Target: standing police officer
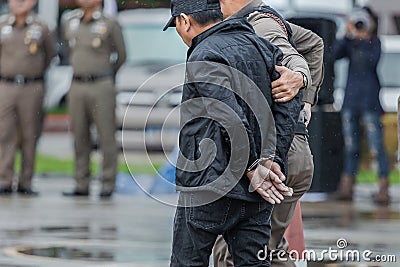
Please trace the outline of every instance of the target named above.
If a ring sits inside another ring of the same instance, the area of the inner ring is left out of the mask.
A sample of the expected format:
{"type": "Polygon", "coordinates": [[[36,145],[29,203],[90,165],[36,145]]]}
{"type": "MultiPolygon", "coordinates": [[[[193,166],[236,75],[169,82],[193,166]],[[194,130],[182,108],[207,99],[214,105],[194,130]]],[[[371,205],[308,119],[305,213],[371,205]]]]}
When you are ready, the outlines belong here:
{"type": "Polygon", "coordinates": [[[125,61],[126,55],[121,28],[116,21],[106,18],[101,10],[102,0],[77,0],[81,8],[73,11],[67,15],[64,27],[64,35],[69,44],[70,52],[70,62],[74,70],[73,82],[68,96],[69,110],[72,120],[72,126],[75,139],[75,172],[74,177],[76,181],[75,189],[71,192],[64,192],[64,196],[89,196],[90,173],[90,153],[92,147],[90,137],[90,127],[93,122],[96,126],[103,155],[102,182],[102,189],[99,197],[109,198],[114,191],[117,162],[117,149],[115,137],[115,91],[112,77],[125,61]],[[116,62],[111,62],[110,57],[111,52],[116,52],[118,57],[116,62]]]}
{"type": "Polygon", "coordinates": [[[18,139],[20,135],[22,157],[21,168],[17,190],[18,193],[34,196],[39,194],[31,189],[31,182],[34,169],[36,147],[42,115],[42,105],[44,94],[44,86],[43,77],[46,69],[55,55],[55,50],[52,36],[46,24],[30,11],[36,5],[36,0],[9,0],[8,4],[13,14],[3,16],[0,20],[0,195],[12,194],[12,185],[14,173],[14,162],[18,139]]]}

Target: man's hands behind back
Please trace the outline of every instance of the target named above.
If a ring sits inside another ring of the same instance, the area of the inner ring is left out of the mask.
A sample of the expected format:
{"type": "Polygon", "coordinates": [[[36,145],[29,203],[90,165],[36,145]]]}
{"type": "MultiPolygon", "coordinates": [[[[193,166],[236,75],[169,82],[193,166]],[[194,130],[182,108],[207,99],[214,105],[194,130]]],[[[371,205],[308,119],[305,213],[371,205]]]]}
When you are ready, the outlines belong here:
{"type": "Polygon", "coordinates": [[[259,164],[257,168],[253,171],[247,173],[247,177],[248,177],[251,183],[249,190],[254,191],[258,193],[267,201],[272,204],[280,204],[285,196],[292,196],[293,192],[293,188],[287,187],[283,182],[287,179],[281,171],[280,166],[276,163],[270,160],[266,160],[263,164],[259,164]]]}

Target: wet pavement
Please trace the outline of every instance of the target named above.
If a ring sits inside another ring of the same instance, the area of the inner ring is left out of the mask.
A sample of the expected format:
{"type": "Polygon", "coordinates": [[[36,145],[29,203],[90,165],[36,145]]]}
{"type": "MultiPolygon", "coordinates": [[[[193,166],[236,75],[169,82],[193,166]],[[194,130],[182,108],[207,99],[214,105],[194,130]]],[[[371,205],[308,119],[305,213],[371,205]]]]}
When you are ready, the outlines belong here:
{"type": "MultiPolygon", "coordinates": [[[[166,266],[170,253],[171,231],[174,208],[159,203],[143,194],[134,196],[116,195],[110,200],[100,200],[96,195],[97,183],[94,184],[91,197],[73,199],[62,197],[60,192],[73,186],[71,178],[36,178],[35,187],[41,192],[41,196],[37,198],[29,198],[17,196],[0,198],[0,246],[1,250],[0,259],[0,266],[166,266]]],[[[175,200],[175,195],[170,195],[171,201],[175,200]]]]}
{"type": "MultiPolygon", "coordinates": [[[[31,198],[16,196],[0,198],[0,266],[44,266],[117,266],[167,266],[170,253],[174,208],[158,202],[142,193],[131,195],[116,194],[111,200],[100,200],[96,195],[99,185],[93,181],[92,197],[73,199],[62,197],[61,192],[73,185],[71,178],[43,178],[37,177],[34,185],[41,193],[41,197],[31,198]]],[[[370,250],[376,255],[396,256],[397,263],[387,264],[343,264],[316,265],[310,264],[308,266],[355,266],[359,267],[370,266],[400,266],[400,216],[399,187],[392,187],[392,194],[397,194],[395,201],[389,208],[379,208],[370,202],[369,194],[374,189],[370,186],[358,186],[355,204],[346,204],[334,202],[302,202],[306,245],[307,249],[316,251],[319,256],[322,250],[331,249],[338,249],[337,243],[340,238],[347,242],[346,249],[362,251],[370,250]]],[[[177,199],[174,194],[162,197],[173,202],[177,199]]]]}
{"type": "Polygon", "coordinates": [[[302,202],[303,216],[303,224],[305,235],[306,245],[306,249],[319,252],[330,249],[346,252],[356,250],[362,260],[364,254],[370,258],[372,262],[354,263],[347,262],[346,264],[339,265],[331,264],[327,265],[309,264],[309,267],[316,266],[355,266],[359,267],[370,266],[400,266],[400,240],[399,236],[400,224],[400,210],[399,193],[400,188],[397,186],[392,188],[392,195],[397,195],[390,207],[379,207],[373,204],[369,195],[374,191],[373,187],[363,185],[357,187],[357,197],[353,204],[334,202],[326,202],[316,203],[302,202]],[[379,257],[383,260],[389,262],[384,263],[374,262],[379,261],[379,257]],[[371,257],[369,257],[368,251],[370,251],[371,257]]]}
{"type": "MultiPolygon", "coordinates": [[[[128,266],[159,267],[168,266],[168,260],[170,255],[174,207],[160,203],[138,190],[126,190],[134,195],[116,194],[111,200],[100,200],[97,196],[100,184],[93,182],[91,196],[87,198],[70,199],[61,196],[61,192],[74,187],[71,177],[50,176],[36,177],[34,181],[34,187],[42,193],[38,198],[29,198],[18,196],[0,197],[0,267],[53,267],[98,266],[111,267],[128,266]]],[[[390,188],[394,201],[389,208],[376,207],[371,201],[371,193],[376,189],[374,185],[358,185],[356,189],[356,197],[353,204],[320,200],[325,196],[316,194],[308,195],[302,203],[304,231],[307,251],[316,252],[317,262],[308,264],[309,267],[340,267],[347,266],[354,267],[379,266],[400,267],[400,185],[390,188]],[[330,258],[321,252],[331,249],[341,251],[356,251],[360,252],[371,251],[372,255],[371,259],[376,261],[376,256],[386,256],[387,260],[397,260],[392,263],[345,261],[330,262],[330,258]]],[[[39,148],[42,154],[58,156],[61,150],[68,158],[71,152],[68,143],[64,143],[64,149],[48,149],[61,145],[57,135],[48,135],[39,148]]],[[[169,203],[175,203],[177,194],[157,196],[169,203]]],[[[137,178],[146,187],[151,184],[151,177],[145,176],[137,178]]],[[[144,156],[133,153],[131,159],[139,159],[144,156]]],[[[63,139],[70,143],[72,139],[63,139]]]]}

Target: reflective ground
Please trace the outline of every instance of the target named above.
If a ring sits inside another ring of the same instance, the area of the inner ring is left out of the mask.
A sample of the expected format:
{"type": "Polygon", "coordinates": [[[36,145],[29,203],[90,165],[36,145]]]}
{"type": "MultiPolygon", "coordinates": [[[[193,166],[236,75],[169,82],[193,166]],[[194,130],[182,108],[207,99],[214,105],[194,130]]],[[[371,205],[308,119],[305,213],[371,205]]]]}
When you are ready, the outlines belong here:
{"type": "Polygon", "coordinates": [[[357,186],[356,195],[356,200],[352,203],[348,203],[328,201],[315,203],[306,202],[302,202],[303,216],[303,220],[307,250],[317,251],[321,253],[324,250],[336,250],[340,253],[333,254],[339,258],[348,259],[347,262],[327,264],[332,257],[325,255],[325,264],[317,263],[309,264],[309,267],[316,266],[357,266],[361,267],[368,266],[400,266],[400,237],[399,233],[400,229],[400,187],[396,186],[391,188],[391,192],[394,197],[393,202],[389,207],[380,207],[373,204],[371,200],[371,194],[375,191],[375,187],[370,185],[365,185],[361,186],[357,186]],[[369,262],[362,262],[363,257],[370,260],[369,262]],[[353,251],[353,255],[349,254],[353,251]]]}
{"type": "MultiPolygon", "coordinates": [[[[108,201],[103,201],[94,196],[88,198],[70,199],[60,196],[63,190],[72,188],[73,184],[71,178],[54,177],[35,179],[35,186],[41,193],[40,197],[31,199],[17,196],[7,197],[0,197],[0,266],[42,267],[53,266],[148,266],[168,266],[171,243],[171,236],[174,208],[160,203],[141,193],[132,196],[118,195],[108,201]]],[[[348,204],[333,202],[302,202],[306,245],[307,249],[315,251],[318,263],[309,263],[308,267],[319,266],[353,266],[357,267],[372,266],[400,266],[400,187],[392,187],[392,193],[395,197],[395,202],[388,208],[380,208],[372,204],[369,196],[374,188],[370,186],[358,186],[355,204],[348,204]],[[323,250],[338,249],[338,239],[346,242],[345,250],[371,251],[374,257],[378,255],[396,256],[397,263],[385,264],[373,262],[365,263],[337,262],[331,263],[327,255],[318,260],[323,250]]],[[[171,194],[168,198],[173,202],[177,196],[171,194]]],[[[93,187],[93,194],[97,191],[97,183],[93,187]]]]}

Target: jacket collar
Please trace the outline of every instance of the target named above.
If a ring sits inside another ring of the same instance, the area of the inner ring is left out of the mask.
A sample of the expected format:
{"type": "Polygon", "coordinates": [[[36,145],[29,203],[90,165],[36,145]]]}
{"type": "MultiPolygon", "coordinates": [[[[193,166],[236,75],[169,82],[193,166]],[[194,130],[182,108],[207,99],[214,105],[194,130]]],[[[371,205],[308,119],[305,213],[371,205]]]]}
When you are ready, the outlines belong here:
{"type": "Polygon", "coordinates": [[[192,39],[192,42],[187,54],[187,57],[191,56],[190,55],[197,46],[204,40],[211,35],[222,32],[234,32],[241,31],[250,32],[254,33],[254,29],[252,27],[247,21],[245,18],[236,18],[232,19],[228,19],[221,22],[203,32],[192,39]]]}
{"type": "MultiPolygon", "coordinates": [[[[92,14],[92,18],[88,21],[90,22],[98,20],[101,18],[102,18],[102,12],[101,8],[99,8],[92,14]]],[[[79,9],[79,11],[78,16],[81,21],[83,20],[85,13],[86,12],[82,9],[79,9]]]]}
{"type": "Polygon", "coordinates": [[[261,0],[252,0],[243,7],[235,13],[233,14],[229,17],[226,19],[235,18],[243,17],[255,7],[259,7],[260,6],[265,5],[263,1],[261,0]]]}

